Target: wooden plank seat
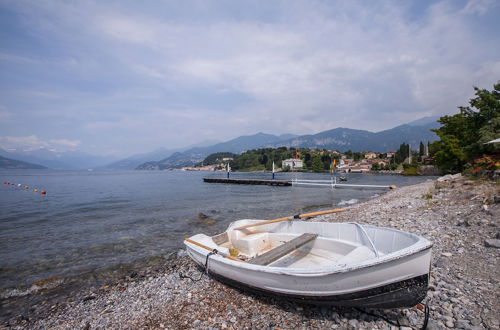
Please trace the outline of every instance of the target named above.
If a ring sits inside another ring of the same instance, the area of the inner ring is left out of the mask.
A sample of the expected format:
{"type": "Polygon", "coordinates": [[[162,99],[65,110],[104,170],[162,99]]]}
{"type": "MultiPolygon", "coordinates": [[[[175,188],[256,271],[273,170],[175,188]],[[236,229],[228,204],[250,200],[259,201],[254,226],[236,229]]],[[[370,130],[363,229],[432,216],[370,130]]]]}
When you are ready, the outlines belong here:
{"type": "Polygon", "coordinates": [[[305,233],[277,247],[266,252],[265,253],[250,260],[249,263],[257,265],[267,265],[297,249],[313,240],[317,238],[318,234],[305,233]]]}

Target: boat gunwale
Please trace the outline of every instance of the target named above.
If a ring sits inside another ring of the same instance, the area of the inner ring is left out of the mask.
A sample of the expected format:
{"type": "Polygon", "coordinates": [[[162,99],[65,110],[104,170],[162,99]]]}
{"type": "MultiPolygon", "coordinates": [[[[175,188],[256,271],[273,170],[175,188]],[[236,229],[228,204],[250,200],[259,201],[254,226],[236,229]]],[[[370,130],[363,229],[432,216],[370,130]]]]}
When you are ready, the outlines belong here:
{"type": "MultiPolygon", "coordinates": [[[[345,264],[340,264],[333,265],[334,269],[324,267],[320,268],[307,269],[303,268],[291,268],[267,266],[255,265],[239,261],[236,261],[229,259],[217,254],[213,255],[214,261],[216,261],[233,266],[240,269],[246,269],[266,273],[295,276],[304,277],[312,277],[325,276],[349,272],[377,266],[378,265],[407,257],[423,251],[430,250],[433,246],[427,246],[406,254],[402,254],[396,257],[390,258],[385,258],[386,256],[381,257],[375,262],[366,263],[366,262],[356,264],[351,267],[347,268],[345,264]]],[[[206,250],[196,247],[195,250],[205,257],[209,252],[203,252],[206,250]]]]}

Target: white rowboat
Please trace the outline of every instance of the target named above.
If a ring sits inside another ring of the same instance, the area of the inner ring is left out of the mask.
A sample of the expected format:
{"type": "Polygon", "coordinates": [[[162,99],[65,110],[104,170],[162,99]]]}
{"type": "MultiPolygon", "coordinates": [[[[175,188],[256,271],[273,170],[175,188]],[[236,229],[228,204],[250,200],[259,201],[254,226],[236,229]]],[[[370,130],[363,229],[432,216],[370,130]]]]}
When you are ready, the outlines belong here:
{"type": "Polygon", "coordinates": [[[426,296],[430,267],[432,243],[424,238],[399,230],[352,223],[339,223],[292,221],[272,223],[258,225],[262,220],[246,220],[233,221],[225,233],[212,237],[202,234],[194,235],[185,241],[188,253],[195,262],[202,266],[207,265],[209,274],[221,281],[240,288],[293,300],[312,303],[348,306],[385,308],[410,307],[419,303],[426,296]],[[236,250],[239,254],[238,258],[230,256],[236,250]],[[214,255],[210,250],[216,250],[214,255]]]}

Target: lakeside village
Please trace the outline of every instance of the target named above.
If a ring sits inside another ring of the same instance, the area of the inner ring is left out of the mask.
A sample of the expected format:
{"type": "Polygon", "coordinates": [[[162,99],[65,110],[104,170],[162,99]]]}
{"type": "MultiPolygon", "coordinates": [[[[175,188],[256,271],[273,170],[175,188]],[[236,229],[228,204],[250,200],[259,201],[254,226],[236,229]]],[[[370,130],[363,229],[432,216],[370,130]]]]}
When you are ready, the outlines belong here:
{"type": "Polygon", "coordinates": [[[433,165],[434,159],[429,156],[429,145],[421,142],[420,147],[416,150],[411,149],[409,144],[402,144],[398,150],[380,153],[367,151],[363,152],[354,152],[350,151],[342,152],[323,149],[289,148],[285,147],[256,149],[247,151],[241,154],[222,152],[211,154],[195,166],[183,167],[182,170],[189,171],[227,171],[228,169],[236,171],[266,171],[285,172],[289,171],[326,172],[332,170],[344,173],[358,173],[375,172],[414,175],[432,175],[437,174],[437,168],[433,165]]]}

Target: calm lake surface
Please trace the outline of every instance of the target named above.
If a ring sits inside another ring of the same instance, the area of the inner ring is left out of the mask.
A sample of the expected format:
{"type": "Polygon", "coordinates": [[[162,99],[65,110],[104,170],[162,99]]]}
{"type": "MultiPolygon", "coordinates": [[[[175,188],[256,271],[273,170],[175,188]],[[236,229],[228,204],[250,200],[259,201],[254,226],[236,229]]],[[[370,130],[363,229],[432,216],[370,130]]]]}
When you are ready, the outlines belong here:
{"type": "MultiPolygon", "coordinates": [[[[92,171],[12,170],[0,170],[0,278],[0,293],[14,287],[27,286],[36,281],[54,276],[68,277],[104,270],[122,263],[132,263],[138,260],[175,251],[182,247],[182,239],[196,233],[214,234],[223,231],[231,221],[244,218],[269,219],[364,201],[386,191],[369,189],[339,189],[300,187],[280,187],[203,183],[202,177],[225,177],[226,173],[216,172],[149,171],[92,171]],[[29,186],[29,190],[4,184],[4,181],[29,186]],[[46,196],[33,192],[34,188],[47,190],[46,196]],[[199,213],[206,214],[209,218],[199,217],[199,213]]],[[[347,183],[358,184],[373,184],[402,186],[425,181],[429,177],[406,177],[395,175],[349,174],[347,183]]],[[[330,179],[330,174],[298,173],[278,173],[275,179],[291,179],[293,175],[303,179],[330,179]]],[[[231,178],[250,178],[271,179],[271,173],[231,173],[231,178]]]]}

